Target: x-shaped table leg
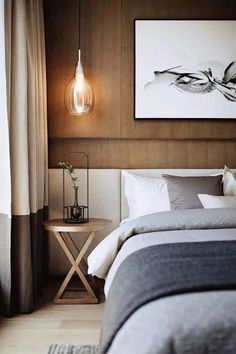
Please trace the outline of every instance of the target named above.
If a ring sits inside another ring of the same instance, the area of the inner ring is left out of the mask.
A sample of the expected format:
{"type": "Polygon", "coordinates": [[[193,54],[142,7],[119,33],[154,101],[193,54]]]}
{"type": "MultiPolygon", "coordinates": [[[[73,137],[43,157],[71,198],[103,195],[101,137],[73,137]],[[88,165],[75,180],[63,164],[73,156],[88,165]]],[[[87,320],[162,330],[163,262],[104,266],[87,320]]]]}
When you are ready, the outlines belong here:
{"type": "MultiPolygon", "coordinates": [[[[64,240],[71,252],[74,258],[75,260],[81,251],[75,243],[69,232],[64,232],[60,234],[62,236],[64,240]]],[[[87,271],[88,267],[86,261],[82,258],[79,266],[84,275],[88,276],[87,275],[87,271]]]]}
{"type": "Polygon", "coordinates": [[[71,238],[69,234],[67,234],[67,238],[68,238],[67,242],[63,239],[62,233],[54,231],[54,233],[59,243],[71,264],[72,265],[69,271],[59,289],[54,299],[54,303],[97,303],[98,299],[93,289],[86,278],[83,271],[81,270],[80,265],[87,250],[95,236],[95,233],[93,232],[90,233],[86,241],[80,251],[79,251],[71,238]],[[72,277],[75,272],[76,272],[88,293],[90,297],[78,299],[71,299],[61,298],[68,284],[72,277]],[[75,258],[72,253],[73,251],[74,255],[77,250],[77,257],[75,258]],[[71,247],[69,247],[69,242],[70,244],[71,247]]]}

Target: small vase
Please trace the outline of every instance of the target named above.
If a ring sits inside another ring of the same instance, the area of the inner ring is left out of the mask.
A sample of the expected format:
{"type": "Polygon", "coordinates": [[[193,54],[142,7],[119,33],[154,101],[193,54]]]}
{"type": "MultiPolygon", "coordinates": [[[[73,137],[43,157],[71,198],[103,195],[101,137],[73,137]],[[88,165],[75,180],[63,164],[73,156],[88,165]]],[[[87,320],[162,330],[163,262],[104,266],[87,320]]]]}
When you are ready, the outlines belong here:
{"type": "Polygon", "coordinates": [[[78,220],[79,221],[81,214],[81,212],[78,201],[78,188],[74,188],[74,204],[72,208],[72,215],[71,215],[74,221],[78,220]]]}

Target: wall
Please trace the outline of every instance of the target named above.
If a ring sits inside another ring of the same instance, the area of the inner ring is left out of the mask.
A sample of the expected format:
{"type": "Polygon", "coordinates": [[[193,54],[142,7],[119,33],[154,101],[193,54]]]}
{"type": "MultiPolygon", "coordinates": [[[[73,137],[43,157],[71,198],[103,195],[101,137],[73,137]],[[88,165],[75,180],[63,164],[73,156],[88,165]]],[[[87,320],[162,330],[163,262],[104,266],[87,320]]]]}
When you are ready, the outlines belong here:
{"type": "Polygon", "coordinates": [[[89,154],[91,168],[220,168],[226,163],[232,167],[236,167],[236,156],[234,152],[236,147],[236,120],[227,121],[171,120],[133,121],[133,57],[134,53],[133,24],[134,18],[178,19],[236,19],[236,5],[235,0],[93,0],[81,0],[81,7],[78,0],[45,0],[46,45],[47,55],[49,144],[49,167],[56,167],[58,160],[62,160],[64,151],[83,150],[89,154]],[[67,84],[73,76],[76,63],[79,38],[79,28],[81,28],[81,47],[85,72],[94,89],[96,100],[94,110],[90,115],[78,118],[68,115],[64,105],[64,91],[67,84]],[[79,11],[81,11],[81,22],[79,27],[79,11]]]}

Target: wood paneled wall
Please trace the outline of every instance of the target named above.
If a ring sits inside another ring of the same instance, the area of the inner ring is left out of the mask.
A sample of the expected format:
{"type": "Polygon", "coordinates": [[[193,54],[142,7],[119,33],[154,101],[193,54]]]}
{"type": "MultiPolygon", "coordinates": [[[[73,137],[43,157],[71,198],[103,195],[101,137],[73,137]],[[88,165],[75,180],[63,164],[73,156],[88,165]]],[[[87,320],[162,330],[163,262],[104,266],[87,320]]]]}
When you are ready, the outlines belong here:
{"type": "Polygon", "coordinates": [[[224,164],[234,167],[236,166],[236,141],[202,140],[163,140],[109,139],[52,139],[50,142],[50,150],[49,161],[50,167],[58,167],[58,161],[61,161],[65,152],[82,151],[86,152],[89,156],[91,168],[210,168],[223,168],[224,164]]]}
{"type": "Polygon", "coordinates": [[[236,166],[235,141],[236,137],[236,121],[203,120],[169,120],[133,121],[133,57],[134,53],[133,22],[134,18],[187,19],[236,19],[236,0],[87,0],[82,0],[79,7],[79,0],[44,0],[45,12],[47,65],[48,97],[49,156],[49,167],[55,166],[62,157],[63,152],[78,149],[89,153],[92,168],[156,168],[160,167],[181,168],[217,168],[228,162],[232,167],[236,166]],[[81,39],[82,59],[86,75],[93,87],[95,95],[95,107],[90,115],[77,118],[67,114],[64,103],[64,93],[66,85],[73,76],[77,59],[77,51],[79,44],[79,27],[81,30],[81,39]],[[79,16],[82,20],[79,26],[79,16]]]}

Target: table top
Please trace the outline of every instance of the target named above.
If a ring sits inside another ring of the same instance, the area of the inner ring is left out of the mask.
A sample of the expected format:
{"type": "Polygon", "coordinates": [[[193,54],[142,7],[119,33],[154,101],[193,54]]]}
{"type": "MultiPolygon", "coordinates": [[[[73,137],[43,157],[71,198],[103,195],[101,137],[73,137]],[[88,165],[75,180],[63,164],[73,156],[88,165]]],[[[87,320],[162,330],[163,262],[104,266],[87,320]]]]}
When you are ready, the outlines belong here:
{"type": "Polygon", "coordinates": [[[67,223],[62,219],[53,219],[42,222],[42,224],[45,230],[51,231],[62,232],[85,232],[90,231],[88,232],[97,231],[103,229],[112,223],[112,220],[106,219],[95,218],[91,218],[90,217],[89,222],[81,224],[71,224],[67,223]]]}

